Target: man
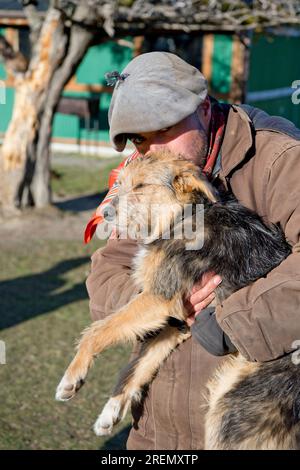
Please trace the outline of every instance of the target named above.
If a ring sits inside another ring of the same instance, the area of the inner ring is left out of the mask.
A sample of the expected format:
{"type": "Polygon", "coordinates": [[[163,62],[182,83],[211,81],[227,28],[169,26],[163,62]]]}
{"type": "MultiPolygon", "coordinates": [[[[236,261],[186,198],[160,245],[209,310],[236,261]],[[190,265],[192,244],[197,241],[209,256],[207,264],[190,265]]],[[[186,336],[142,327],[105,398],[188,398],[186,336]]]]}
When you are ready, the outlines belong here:
{"type": "MultiPolygon", "coordinates": [[[[128,449],[203,449],[203,433],[205,410],[205,385],[226,354],[237,349],[250,361],[268,361],[279,357],[295,349],[295,341],[300,338],[300,131],[290,122],[282,118],[269,116],[265,112],[251,107],[221,104],[207,96],[206,81],[200,72],[173,54],[154,52],[135,57],[117,78],[109,113],[111,143],[121,152],[129,138],[141,155],[165,148],[181,154],[198,164],[213,184],[233,193],[242,204],[254,210],[269,222],[280,224],[294,251],[284,262],[265,277],[235,293],[215,309],[208,307],[214,298],[214,289],[221,280],[217,273],[210,273],[194,288],[186,302],[191,312],[192,338],[176,349],[164,363],[150,387],[142,407],[133,410],[134,422],[127,444],[128,449]]],[[[130,277],[132,259],[138,248],[135,241],[110,239],[103,250],[99,250],[92,256],[92,269],[87,281],[92,318],[99,319],[124,305],[137,292],[130,277]]]]}

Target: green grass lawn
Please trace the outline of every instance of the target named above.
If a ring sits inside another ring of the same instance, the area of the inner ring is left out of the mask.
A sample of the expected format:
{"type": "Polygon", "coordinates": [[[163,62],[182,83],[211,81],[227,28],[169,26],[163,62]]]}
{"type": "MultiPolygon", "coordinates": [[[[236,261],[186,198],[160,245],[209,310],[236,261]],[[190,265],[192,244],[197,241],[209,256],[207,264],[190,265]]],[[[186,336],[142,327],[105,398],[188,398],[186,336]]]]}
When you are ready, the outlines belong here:
{"type": "MultiPolygon", "coordinates": [[[[85,385],[74,400],[66,403],[56,402],[54,398],[56,387],[66,367],[74,354],[74,344],[82,329],[90,323],[87,293],[85,287],[85,282],[90,266],[90,255],[103,243],[98,240],[93,241],[91,245],[85,246],[79,241],[52,239],[14,241],[13,234],[10,242],[3,242],[0,236],[0,310],[0,340],[5,341],[6,347],[6,365],[0,365],[0,449],[119,449],[124,448],[127,427],[130,421],[130,416],[125,423],[119,426],[114,435],[109,438],[99,438],[94,435],[92,426],[111,391],[119,370],[127,361],[129,349],[121,346],[104,352],[97,360],[85,385]]],[[[82,170],[78,167],[74,175],[74,180],[78,177],[82,170]]],[[[97,185],[98,191],[103,189],[97,185]]]]}
{"type": "Polygon", "coordinates": [[[58,164],[54,161],[52,168],[52,186],[54,193],[60,196],[69,196],[78,195],[86,193],[96,193],[101,188],[106,189],[109,174],[112,169],[116,168],[121,161],[121,159],[117,157],[107,160],[96,160],[91,157],[82,157],[84,162],[84,166],[74,165],[58,164]]]}

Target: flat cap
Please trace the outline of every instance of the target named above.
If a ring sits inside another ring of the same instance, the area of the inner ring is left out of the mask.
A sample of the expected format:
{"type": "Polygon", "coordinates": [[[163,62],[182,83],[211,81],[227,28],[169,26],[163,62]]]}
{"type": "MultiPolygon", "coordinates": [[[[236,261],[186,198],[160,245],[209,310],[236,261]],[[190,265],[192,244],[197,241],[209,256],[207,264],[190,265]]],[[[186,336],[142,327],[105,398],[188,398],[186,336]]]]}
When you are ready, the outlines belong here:
{"type": "Polygon", "coordinates": [[[108,115],[110,128],[110,140],[116,150],[121,151],[126,147],[126,134],[156,131],[176,124],[194,112],[200,103],[204,101],[207,95],[207,83],[200,71],[177,56],[166,52],[150,52],[138,56],[132,60],[120,74],[116,72],[107,75],[115,76],[116,83],[113,93],[108,115]]]}

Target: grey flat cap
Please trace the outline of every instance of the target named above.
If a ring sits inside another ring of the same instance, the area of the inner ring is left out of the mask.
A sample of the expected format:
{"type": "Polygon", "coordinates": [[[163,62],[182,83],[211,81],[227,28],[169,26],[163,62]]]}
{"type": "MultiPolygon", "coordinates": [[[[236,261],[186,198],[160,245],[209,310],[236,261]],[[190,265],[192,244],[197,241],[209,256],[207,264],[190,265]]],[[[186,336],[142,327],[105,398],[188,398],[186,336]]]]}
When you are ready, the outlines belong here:
{"type": "Polygon", "coordinates": [[[174,125],[194,112],[200,103],[204,101],[207,95],[207,83],[201,72],[174,54],[163,52],[150,52],[136,57],[125,68],[116,83],[111,102],[108,115],[110,127],[110,140],[116,150],[121,151],[126,147],[126,134],[156,131],[174,125]]]}

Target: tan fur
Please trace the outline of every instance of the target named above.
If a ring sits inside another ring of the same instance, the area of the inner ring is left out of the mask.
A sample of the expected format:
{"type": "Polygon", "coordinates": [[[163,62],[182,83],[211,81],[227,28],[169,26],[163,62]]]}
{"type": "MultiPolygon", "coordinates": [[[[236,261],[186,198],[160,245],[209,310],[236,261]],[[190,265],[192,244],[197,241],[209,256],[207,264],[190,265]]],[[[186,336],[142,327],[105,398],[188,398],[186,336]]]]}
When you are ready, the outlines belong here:
{"type": "Polygon", "coordinates": [[[220,429],[223,417],[228,410],[228,406],[224,403],[223,398],[227,393],[235,389],[240,382],[258,371],[261,365],[260,363],[249,362],[240,354],[230,355],[207,384],[207,408],[205,424],[205,449],[210,450],[286,450],[299,449],[299,442],[297,442],[297,427],[292,428],[287,433],[283,417],[279,406],[274,406],[274,403],[268,401],[257,403],[257,409],[260,409],[260,419],[255,425],[258,432],[233,444],[229,442],[224,443],[220,441],[220,429]],[[273,433],[269,431],[273,429],[277,431],[273,433]]]}
{"type": "Polygon", "coordinates": [[[219,443],[218,438],[220,423],[220,418],[225,410],[221,408],[220,402],[223,396],[228,392],[241,380],[245,377],[254,372],[259,368],[259,364],[248,362],[242,355],[238,354],[236,355],[230,355],[210,380],[207,385],[208,396],[207,394],[208,410],[206,414],[205,430],[206,428],[205,441],[205,449],[210,450],[219,449],[219,443]]]}
{"type": "Polygon", "coordinates": [[[142,279],[143,286],[147,285],[148,287],[151,283],[151,280],[153,273],[159,266],[163,259],[164,259],[165,255],[164,253],[158,250],[156,252],[152,252],[148,253],[143,250],[137,256],[134,261],[134,265],[135,269],[133,275],[133,277],[138,285],[139,285],[142,279]]]}
{"type": "Polygon", "coordinates": [[[203,193],[209,199],[213,202],[216,202],[216,197],[213,193],[212,188],[208,184],[208,182],[200,181],[195,175],[191,175],[187,172],[174,180],[173,185],[178,194],[181,194],[181,198],[185,197],[187,203],[190,202],[190,194],[193,190],[197,189],[203,193]]]}

